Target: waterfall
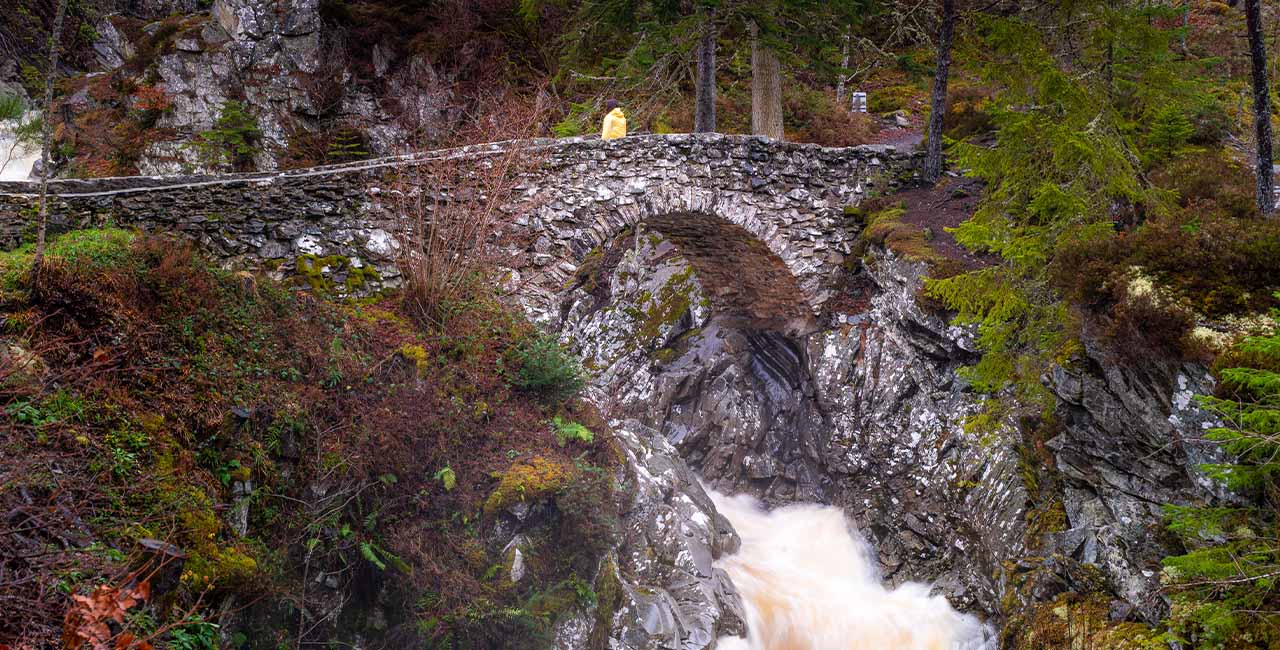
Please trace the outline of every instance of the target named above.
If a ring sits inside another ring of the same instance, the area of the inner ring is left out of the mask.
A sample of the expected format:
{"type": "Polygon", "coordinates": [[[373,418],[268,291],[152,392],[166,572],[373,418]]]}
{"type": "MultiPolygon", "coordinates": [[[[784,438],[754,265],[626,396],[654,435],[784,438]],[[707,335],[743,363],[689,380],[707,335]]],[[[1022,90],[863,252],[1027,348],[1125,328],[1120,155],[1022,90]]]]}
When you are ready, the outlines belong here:
{"type": "MultiPolygon", "coordinates": [[[[0,181],[27,180],[34,165],[40,158],[40,146],[31,146],[17,141],[17,130],[23,124],[18,120],[2,120],[0,124],[0,181]]],[[[34,113],[29,113],[22,122],[39,117],[34,113]]]]}
{"type": "Polygon", "coordinates": [[[792,505],[765,512],[758,501],[748,495],[728,496],[709,491],[718,511],[730,520],[742,539],[739,552],[716,563],[727,572],[743,598],[749,637],[724,637],[717,646],[722,650],[984,650],[994,647],[985,628],[975,618],[956,612],[942,596],[931,596],[929,586],[911,582],[890,590],[881,584],[870,547],[847,522],[840,508],[810,504],[792,505]]]}

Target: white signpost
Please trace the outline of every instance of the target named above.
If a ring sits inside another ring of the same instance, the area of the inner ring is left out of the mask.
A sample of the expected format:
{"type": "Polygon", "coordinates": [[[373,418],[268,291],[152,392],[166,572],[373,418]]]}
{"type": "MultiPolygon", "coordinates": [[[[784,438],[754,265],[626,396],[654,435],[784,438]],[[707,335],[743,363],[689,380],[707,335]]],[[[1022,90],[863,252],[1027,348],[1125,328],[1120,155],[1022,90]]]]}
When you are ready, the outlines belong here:
{"type": "Polygon", "coordinates": [[[854,91],[851,96],[851,100],[850,111],[857,113],[867,113],[867,94],[863,91],[854,91]]]}

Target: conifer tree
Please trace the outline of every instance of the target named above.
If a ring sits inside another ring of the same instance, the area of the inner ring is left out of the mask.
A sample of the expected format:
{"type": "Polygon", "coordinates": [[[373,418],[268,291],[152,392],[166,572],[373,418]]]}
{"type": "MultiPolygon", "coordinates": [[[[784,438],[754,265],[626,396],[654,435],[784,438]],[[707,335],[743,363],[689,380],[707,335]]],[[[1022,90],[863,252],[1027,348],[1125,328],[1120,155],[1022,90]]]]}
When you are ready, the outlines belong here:
{"type": "Polygon", "coordinates": [[[751,34],[752,88],[752,133],[778,140],[784,139],[783,125],[781,63],[777,54],[762,40],[758,25],[752,21],[750,26],[751,34]]]}
{"type": "Polygon", "coordinates": [[[703,30],[698,44],[696,90],[694,132],[714,132],[716,128],[716,52],[718,33],[715,21],[715,11],[713,7],[703,8],[703,30]]]}
{"type": "Polygon", "coordinates": [[[1201,405],[1220,417],[1221,425],[1210,430],[1205,437],[1220,442],[1229,459],[1224,462],[1205,466],[1204,470],[1238,494],[1256,496],[1261,507],[1169,507],[1170,529],[1181,537],[1189,552],[1165,559],[1165,581],[1174,592],[1173,629],[1184,637],[1203,641],[1198,647],[1246,647],[1237,643],[1245,640],[1250,647],[1273,647],[1280,639],[1276,624],[1280,622],[1280,544],[1274,536],[1280,504],[1280,312],[1276,312],[1276,329],[1271,335],[1248,338],[1226,355],[1239,366],[1219,371],[1218,397],[1200,397],[1201,405]]]}

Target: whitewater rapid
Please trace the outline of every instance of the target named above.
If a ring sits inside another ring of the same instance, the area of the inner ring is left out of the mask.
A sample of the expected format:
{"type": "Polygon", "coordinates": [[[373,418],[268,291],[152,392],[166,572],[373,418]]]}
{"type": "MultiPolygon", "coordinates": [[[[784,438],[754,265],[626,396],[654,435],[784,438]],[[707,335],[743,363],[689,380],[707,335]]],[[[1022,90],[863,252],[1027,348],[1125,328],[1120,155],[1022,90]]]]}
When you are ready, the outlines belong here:
{"type": "Polygon", "coordinates": [[[747,495],[727,496],[708,490],[718,510],[731,522],[743,541],[739,551],[716,562],[726,571],[743,597],[749,637],[721,637],[717,647],[722,650],[985,650],[992,646],[982,625],[975,618],[956,612],[942,596],[931,596],[927,585],[910,583],[891,589],[882,586],[870,546],[856,533],[839,508],[809,504],[791,505],[766,512],[756,500],[747,495]]]}
{"type": "MultiPolygon", "coordinates": [[[[16,142],[15,133],[20,124],[15,120],[1,120],[0,125],[0,181],[21,180],[27,180],[32,170],[33,166],[40,158],[40,152],[39,147],[29,146],[16,142]]],[[[33,119],[32,115],[26,119],[33,119]]]]}

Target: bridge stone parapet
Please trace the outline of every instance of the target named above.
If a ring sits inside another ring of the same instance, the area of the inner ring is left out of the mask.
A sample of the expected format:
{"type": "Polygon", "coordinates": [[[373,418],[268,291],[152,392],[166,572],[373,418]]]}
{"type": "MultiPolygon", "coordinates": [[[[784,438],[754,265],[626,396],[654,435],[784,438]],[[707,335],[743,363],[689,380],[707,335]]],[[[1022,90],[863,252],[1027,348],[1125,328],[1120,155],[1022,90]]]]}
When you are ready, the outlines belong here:
{"type": "MultiPolygon", "coordinates": [[[[844,208],[870,196],[885,193],[915,178],[918,157],[886,147],[829,148],[742,136],[704,134],[640,136],[611,141],[578,138],[491,144],[283,172],[187,177],[136,177],[51,181],[51,227],[61,230],[111,223],[188,237],[227,266],[264,269],[280,277],[300,276],[338,292],[361,293],[398,285],[401,275],[397,267],[404,220],[397,217],[390,181],[400,171],[448,159],[481,166],[517,146],[535,162],[521,167],[518,191],[502,211],[511,218],[503,226],[518,237],[501,238],[504,282],[537,318],[557,314],[559,296],[592,251],[629,227],[653,228],[677,244],[720,306],[754,322],[792,329],[805,327],[821,314],[837,284],[845,258],[853,252],[859,225],[845,217],[844,208]]],[[[38,184],[3,181],[0,185],[0,245],[12,247],[31,237],[38,184]]],[[[433,179],[419,174],[418,183],[430,185],[433,179]]]]}

